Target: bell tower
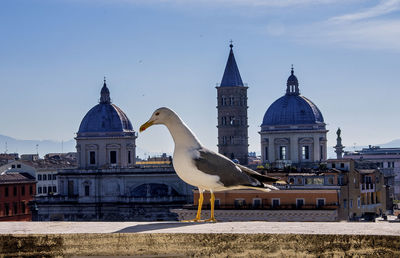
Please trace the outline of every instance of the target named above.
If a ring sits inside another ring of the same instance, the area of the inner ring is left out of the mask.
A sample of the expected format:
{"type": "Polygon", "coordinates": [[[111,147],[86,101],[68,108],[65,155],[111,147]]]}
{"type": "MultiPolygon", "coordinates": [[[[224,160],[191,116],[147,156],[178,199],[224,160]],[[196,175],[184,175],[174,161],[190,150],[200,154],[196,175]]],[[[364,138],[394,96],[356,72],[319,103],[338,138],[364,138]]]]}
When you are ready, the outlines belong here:
{"type": "Polygon", "coordinates": [[[248,87],[243,84],[235,59],[233,52],[233,46],[231,40],[229,55],[221,83],[216,87],[217,91],[218,131],[218,152],[233,160],[237,159],[241,165],[248,165],[248,142],[247,95],[247,91],[248,87]]]}

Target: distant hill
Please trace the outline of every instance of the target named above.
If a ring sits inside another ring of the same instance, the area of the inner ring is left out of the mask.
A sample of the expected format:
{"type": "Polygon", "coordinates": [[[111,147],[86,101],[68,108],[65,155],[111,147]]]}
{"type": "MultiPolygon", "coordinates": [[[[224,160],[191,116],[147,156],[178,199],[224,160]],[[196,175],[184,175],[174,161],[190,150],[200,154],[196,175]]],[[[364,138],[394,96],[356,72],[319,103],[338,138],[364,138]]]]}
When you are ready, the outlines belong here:
{"type": "Polygon", "coordinates": [[[393,140],[387,143],[383,144],[379,144],[376,146],[379,146],[383,148],[389,148],[400,147],[400,139],[396,139],[394,140],[393,140]]]}
{"type": "MultiPolygon", "coordinates": [[[[38,148],[39,156],[42,157],[47,153],[68,152],[76,152],[76,143],[74,139],[71,139],[62,143],[61,141],[43,140],[22,140],[3,135],[0,135],[0,153],[4,153],[6,150],[6,144],[7,146],[7,153],[11,153],[28,154],[36,154],[36,146],[38,143],[38,148]]],[[[150,156],[160,155],[162,153],[148,151],[139,147],[136,148],[137,155],[141,158],[146,158],[150,156]]]]}
{"type": "Polygon", "coordinates": [[[36,145],[38,145],[38,151],[40,156],[43,157],[45,154],[55,152],[75,152],[75,140],[73,139],[67,141],[61,142],[49,140],[22,140],[3,135],[0,135],[0,152],[5,152],[7,147],[7,153],[13,153],[15,152],[20,154],[33,154],[37,152],[36,145]]]}

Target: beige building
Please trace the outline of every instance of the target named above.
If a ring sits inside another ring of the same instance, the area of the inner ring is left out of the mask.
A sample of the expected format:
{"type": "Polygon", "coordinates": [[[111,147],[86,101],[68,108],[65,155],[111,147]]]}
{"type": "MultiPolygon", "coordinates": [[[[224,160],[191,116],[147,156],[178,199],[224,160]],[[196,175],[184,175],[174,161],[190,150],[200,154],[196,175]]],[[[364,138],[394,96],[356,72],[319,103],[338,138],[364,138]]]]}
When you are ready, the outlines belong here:
{"type": "Polygon", "coordinates": [[[372,163],[355,161],[351,159],[335,159],[327,161],[328,169],[338,172],[338,185],[340,185],[340,200],[339,219],[356,220],[362,217],[369,219],[386,212],[386,206],[388,191],[389,189],[385,186],[383,173],[376,169],[372,163]]]}

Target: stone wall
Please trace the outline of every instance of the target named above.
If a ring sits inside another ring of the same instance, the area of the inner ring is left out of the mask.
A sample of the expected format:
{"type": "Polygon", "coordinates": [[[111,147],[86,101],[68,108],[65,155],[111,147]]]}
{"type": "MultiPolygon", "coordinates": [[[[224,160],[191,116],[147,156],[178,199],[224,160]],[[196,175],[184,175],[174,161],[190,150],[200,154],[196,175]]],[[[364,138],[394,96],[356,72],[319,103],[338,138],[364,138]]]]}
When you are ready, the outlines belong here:
{"type": "Polygon", "coordinates": [[[141,234],[116,233],[112,234],[62,234],[0,235],[0,257],[18,256],[45,257],[86,256],[96,255],[101,256],[110,256],[183,257],[193,256],[200,257],[307,257],[333,256],[342,257],[347,256],[366,257],[400,257],[400,236],[356,235],[331,235],[275,234],[189,234],[175,233],[141,234]]]}

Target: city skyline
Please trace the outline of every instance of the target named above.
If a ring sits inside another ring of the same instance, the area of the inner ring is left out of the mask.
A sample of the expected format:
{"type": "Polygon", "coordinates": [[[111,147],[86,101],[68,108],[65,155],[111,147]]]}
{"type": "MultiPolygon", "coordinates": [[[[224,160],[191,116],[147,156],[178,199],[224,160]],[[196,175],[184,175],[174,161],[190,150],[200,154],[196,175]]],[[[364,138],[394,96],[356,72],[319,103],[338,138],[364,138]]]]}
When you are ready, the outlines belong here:
{"type": "MultiPolygon", "coordinates": [[[[397,98],[400,92],[397,86],[396,66],[400,50],[396,39],[400,36],[399,1],[322,1],[294,0],[285,2],[256,0],[227,2],[223,1],[129,1],[42,0],[34,2],[22,1],[4,1],[0,10],[0,29],[5,37],[0,42],[0,81],[3,90],[1,107],[5,112],[0,134],[22,139],[71,140],[85,114],[98,102],[103,76],[106,76],[112,99],[128,116],[136,130],[157,107],[166,106],[172,108],[183,118],[205,146],[216,150],[217,136],[216,84],[220,83],[229,53],[229,40],[233,40],[235,56],[243,81],[248,84],[249,151],[260,151],[260,125],[268,106],[284,94],[292,63],[299,82],[300,92],[315,103],[320,108],[328,128],[328,146],[335,146],[336,128],[341,127],[344,146],[376,144],[398,139],[397,98]]],[[[153,152],[172,152],[173,142],[165,128],[154,127],[146,134],[138,134],[137,147],[153,152]]]]}

